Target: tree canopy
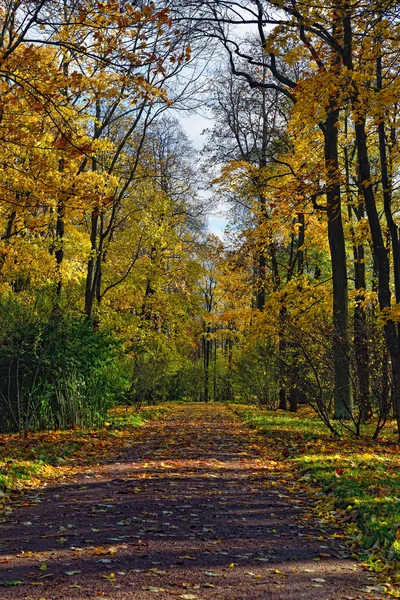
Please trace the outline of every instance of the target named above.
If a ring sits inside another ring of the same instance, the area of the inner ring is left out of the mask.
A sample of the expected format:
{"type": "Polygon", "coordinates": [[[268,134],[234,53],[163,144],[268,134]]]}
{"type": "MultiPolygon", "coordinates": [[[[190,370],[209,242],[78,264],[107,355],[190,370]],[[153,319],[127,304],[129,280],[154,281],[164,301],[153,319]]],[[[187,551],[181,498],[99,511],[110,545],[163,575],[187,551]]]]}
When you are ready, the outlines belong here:
{"type": "Polygon", "coordinates": [[[300,404],[312,406],[333,435],[348,429],[358,436],[371,421],[374,438],[393,414],[400,428],[400,364],[399,117],[399,7],[397,2],[286,2],[281,0],[130,2],[21,1],[1,3],[0,64],[0,321],[0,402],[3,432],[67,426],[104,420],[108,408],[117,402],[140,405],[165,399],[255,402],[264,407],[295,411],[300,404]],[[180,122],[180,115],[205,107],[212,116],[201,155],[195,151],[180,122]],[[218,202],[228,206],[229,222],[223,240],[206,232],[207,215],[218,202]]]}

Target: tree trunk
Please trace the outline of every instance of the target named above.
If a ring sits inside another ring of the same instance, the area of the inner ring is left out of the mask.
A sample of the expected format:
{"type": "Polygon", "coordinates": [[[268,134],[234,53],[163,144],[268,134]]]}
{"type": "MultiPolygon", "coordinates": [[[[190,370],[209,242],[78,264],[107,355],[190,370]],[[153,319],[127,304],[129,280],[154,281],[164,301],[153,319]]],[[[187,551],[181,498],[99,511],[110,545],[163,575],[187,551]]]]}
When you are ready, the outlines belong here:
{"type": "Polygon", "coordinates": [[[64,247],[63,249],[65,230],[65,223],[64,219],[65,215],[65,207],[64,203],[62,199],[60,199],[57,204],[57,211],[56,234],[56,249],[55,253],[57,277],[57,286],[56,291],[58,298],[61,294],[62,288],[62,265],[64,257],[64,247]]]}
{"type": "Polygon", "coordinates": [[[290,412],[297,412],[298,408],[298,397],[297,390],[293,388],[292,388],[290,392],[289,399],[289,406],[290,412]]]}
{"type": "Polygon", "coordinates": [[[287,410],[287,403],[286,388],[281,385],[279,392],[279,401],[278,408],[282,410],[287,410]]]}
{"type": "MultiPolygon", "coordinates": [[[[7,221],[5,232],[2,238],[5,242],[5,246],[9,244],[9,240],[13,233],[16,218],[17,214],[16,210],[14,208],[8,216],[7,221]]],[[[4,247],[0,255],[0,270],[2,269],[7,257],[7,251],[4,247]]]]}
{"type": "MultiPolygon", "coordinates": [[[[371,178],[371,171],[365,126],[366,122],[366,117],[363,103],[360,103],[357,84],[353,81],[350,95],[353,111],[354,127],[358,161],[359,176],[371,233],[374,258],[378,275],[378,298],[381,311],[390,308],[391,302],[389,253],[385,246],[383,234],[375,199],[371,178]]],[[[392,364],[392,393],[400,440],[400,353],[397,329],[393,321],[385,319],[384,332],[392,364]]],[[[343,61],[344,66],[351,72],[353,71],[352,40],[352,29],[351,12],[346,6],[343,15],[344,46],[343,61]]],[[[381,166],[385,167],[387,161],[383,151],[381,130],[380,137],[380,150],[381,166]]],[[[389,189],[387,179],[383,185],[386,190],[386,201],[390,200],[387,195],[389,189]]],[[[378,70],[377,74],[378,84],[380,75],[378,62],[378,70]]],[[[397,232],[392,228],[391,233],[396,236],[397,232]]],[[[385,214],[389,207],[385,206],[385,214]]],[[[386,214],[390,221],[391,215],[386,214]]]]}
{"type": "Polygon", "coordinates": [[[203,336],[203,353],[204,375],[204,401],[208,403],[210,399],[209,392],[209,376],[210,354],[210,341],[209,337],[210,333],[210,329],[208,326],[203,336]]]}
{"type": "Polygon", "coordinates": [[[214,361],[213,378],[213,399],[215,403],[218,400],[217,395],[217,340],[218,339],[214,338],[214,350],[213,357],[214,361]]]}
{"type": "Polygon", "coordinates": [[[96,209],[92,211],[91,220],[91,232],[90,236],[91,250],[91,254],[88,262],[87,271],[85,293],[85,313],[88,320],[92,320],[93,311],[93,307],[96,289],[96,276],[98,255],[97,242],[99,211],[100,210],[96,209]]]}
{"type": "Polygon", "coordinates": [[[297,216],[298,218],[298,222],[300,225],[298,233],[297,252],[297,275],[304,275],[304,253],[303,246],[305,242],[305,219],[303,213],[299,213],[297,216]]]}
{"type": "MultiPolygon", "coordinates": [[[[356,293],[353,319],[354,335],[354,350],[358,384],[358,400],[361,418],[362,422],[366,422],[372,413],[369,390],[369,356],[366,311],[364,305],[366,285],[365,258],[364,246],[357,243],[354,228],[352,222],[354,212],[358,222],[364,218],[364,204],[362,198],[360,181],[358,187],[358,207],[354,208],[351,195],[350,180],[350,161],[347,146],[344,150],[347,202],[351,236],[353,244],[353,259],[355,278],[355,287],[356,293]]],[[[347,135],[347,117],[345,123],[346,137],[347,135]]]]}
{"type": "MultiPolygon", "coordinates": [[[[97,285],[97,279],[101,263],[99,265],[99,251],[98,244],[100,207],[96,205],[92,212],[91,217],[90,246],[91,250],[87,268],[85,292],[85,311],[86,319],[94,324],[93,321],[93,308],[97,285]]],[[[98,123],[100,122],[101,114],[101,107],[100,100],[96,97],[96,118],[94,122],[94,137],[97,138],[98,134],[98,123]]],[[[92,157],[92,171],[97,172],[97,162],[96,157],[92,157]]]]}
{"type": "MultiPolygon", "coordinates": [[[[378,273],[378,298],[381,311],[390,308],[391,302],[389,253],[385,245],[381,226],[375,201],[375,197],[371,181],[371,172],[367,145],[364,119],[358,119],[355,125],[355,130],[359,168],[359,172],[371,234],[374,254],[378,273]]],[[[385,338],[391,358],[392,368],[392,382],[393,386],[392,393],[399,431],[400,433],[400,357],[399,342],[395,322],[386,319],[384,327],[385,338]]]]}
{"type": "Polygon", "coordinates": [[[258,265],[258,270],[257,293],[257,308],[259,311],[263,311],[265,304],[266,295],[265,292],[266,268],[266,260],[265,251],[262,249],[259,250],[258,265]]]}
{"type": "Polygon", "coordinates": [[[333,292],[333,352],[334,374],[334,419],[350,419],[352,412],[352,399],[350,373],[348,333],[348,287],[345,242],[341,212],[341,195],[339,175],[337,123],[339,115],[338,109],[331,107],[328,113],[324,128],[325,148],[325,164],[327,172],[328,182],[326,195],[327,199],[328,234],[332,268],[333,292]]]}

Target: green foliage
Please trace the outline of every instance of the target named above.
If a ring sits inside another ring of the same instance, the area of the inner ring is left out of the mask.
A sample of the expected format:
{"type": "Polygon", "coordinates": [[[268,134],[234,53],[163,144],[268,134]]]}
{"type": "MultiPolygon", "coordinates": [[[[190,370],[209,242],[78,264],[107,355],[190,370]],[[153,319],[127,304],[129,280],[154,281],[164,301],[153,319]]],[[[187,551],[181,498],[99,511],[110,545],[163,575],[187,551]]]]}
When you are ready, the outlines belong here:
{"type": "Polygon", "coordinates": [[[187,360],[182,365],[178,372],[171,378],[170,382],[169,399],[172,401],[198,401],[201,397],[204,383],[203,382],[204,375],[203,368],[203,364],[201,360],[193,361],[187,360]]]}
{"type": "Polygon", "coordinates": [[[70,426],[100,423],[117,395],[121,384],[117,366],[118,346],[110,333],[93,330],[90,324],[79,317],[50,313],[44,314],[14,301],[0,307],[0,314],[7,315],[2,324],[0,344],[0,405],[3,417],[0,427],[2,431],[26,431],[47,428],[64,428],[70,426]]]}
{"type": "Polygon", "coordinates": [[[146,403],[154,405],[171,398],[171,396],[179,397],[180,393],[179,387],[178,374],[181,370],[185,359],[180,353],[174,342],[156,334],[152,333],[147,335],[143,341],[137,342],[131,349],[132,354],[131,358],[132,370],[130,388],[129,392],[125,394],[125,400],[130,404],[135,404],[138,408],[146,403]]]}
{"type": "Polygon", "coordinates": [[[247,351],[239,354],[236,361],[234,375],[235,389],[239,397],[249,402],[255,402],[259,407],[263,406],[271,409],[276,408],[279,400],[279,381],[277,376],[278,372],[273,363],[274,353],[274,349],[270,343],[257,340],[247,351]]]}

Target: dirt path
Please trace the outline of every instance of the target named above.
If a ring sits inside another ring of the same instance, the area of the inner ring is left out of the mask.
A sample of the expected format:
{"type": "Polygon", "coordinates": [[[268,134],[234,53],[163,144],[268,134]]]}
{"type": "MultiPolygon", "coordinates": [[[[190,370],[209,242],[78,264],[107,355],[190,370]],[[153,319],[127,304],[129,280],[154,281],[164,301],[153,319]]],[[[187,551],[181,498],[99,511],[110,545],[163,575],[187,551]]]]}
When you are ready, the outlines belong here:
{"type": "Polygon", "coordinates": [[[20,498],[11,516],[0,527],[0,583],[9,585],[0,588],[0,600],[140,599],[179,598],[186,600],[275,600],[377,598],[360,591],[369,583],[365,573],[348,555],[347,549],[318,523],[301,516],[308,511],[307,500],[294,483],[290,487],[290,473],[284,473],[254,441],[255,437],[223,406],[187,405],[177,407],[161,425],[153,422],[138,431],[138,444],[126,450],[117,462],[96,466],[64,484],[20,498]]]}

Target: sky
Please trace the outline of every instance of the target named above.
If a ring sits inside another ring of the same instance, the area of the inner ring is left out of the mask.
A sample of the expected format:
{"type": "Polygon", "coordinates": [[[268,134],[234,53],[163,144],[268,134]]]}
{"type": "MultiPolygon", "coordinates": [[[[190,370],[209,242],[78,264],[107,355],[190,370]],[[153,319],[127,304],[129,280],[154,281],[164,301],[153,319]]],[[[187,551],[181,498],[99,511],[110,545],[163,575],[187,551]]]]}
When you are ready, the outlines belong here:
{"type": "MultiPolygon", "coordinates": [[[[184,116],[178,113],[177,116],[190,140],[191,140],[196,150],[201,150],[207,138],[201,135],[203,130],[212,127],[213,121],[200,114],[194,113],[190,115],[184,116]]],[[[224,215],[223,207],[220,205],[214,208],[209,216],[208,223],[209,232],[219,236],[223,241],[224,237],[224,230],[228,222],[224,215]]],[[[236,34],[238,39],[244,39],[254,35],[258,35],[258,30],[255,24],[241,24],[236,26],[230,27],[230,32],[236,34]]],[[[235,5],[234,13],[241,16],[245,19],[250,16],[246,9],[240,10],[235,5]]],[[[220,64],[221,60],[221,54],[217,53],[215,64],[220,64]]],[[[273,26],[265,26],[266,32],[274,27],[273,26]]],[[[205,197],[210,196],[210,192],[204,192],[205,197]]]]}
{"type": "MultiPolygon", "coordinates": [[[[209,128],[213,125],[211,120],[199,114],[194,114],[187,116],[178,115],[181,124],[196,150],[201,150],[206,140],[201,134],[206,128],[209,128]]],[[[216,235],[222,239],[225,227],[227,224],[227,220],[223,215],[223,209],[219,206],[213,209],[208,218],[208,228],[209,232],[216,235]]],[[[207,196],[207,192],[203,193],[207,196]]]]}

